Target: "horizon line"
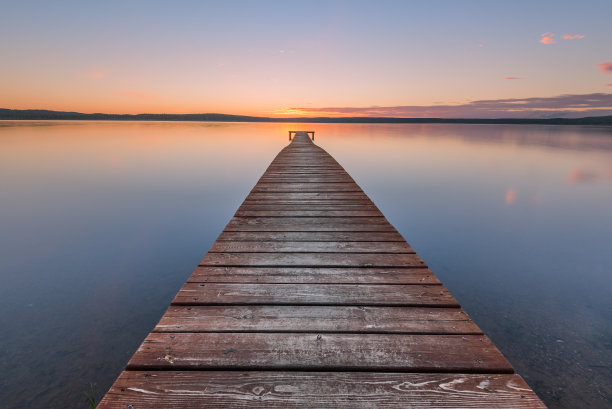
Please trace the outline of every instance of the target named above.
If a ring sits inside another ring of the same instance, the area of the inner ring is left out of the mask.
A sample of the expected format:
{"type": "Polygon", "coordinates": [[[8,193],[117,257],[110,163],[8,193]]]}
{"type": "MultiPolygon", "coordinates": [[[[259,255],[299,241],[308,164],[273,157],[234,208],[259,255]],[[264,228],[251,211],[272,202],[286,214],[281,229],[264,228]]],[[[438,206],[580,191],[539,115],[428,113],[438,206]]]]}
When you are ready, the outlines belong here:
{"type": "Polygon", "coordinates": [[[0,120],[59,120],[116,119],[127,118],[141,120],[148,120],[141,117],[158,118],[165,117],[178,119],[190,117],[193,119],[182,119],[182,120],[205,121],[220,121],[224,119],[243,120],[239,122],[254,122],[248,119],[260,122],[314,122],[318,121],[331,122],[399,122],[403,121],[420,122],[434,121],[439,122],[450,122],[454,121],[469,122],[516,122],[520,121],[537,122],[549,122],[553,121],[572,122],[576,121],[606,119],[606,123],[612,124],[612,115],[589,115],[582,117],[575,117],[571,118],[559,116],[552,116],[544,118],[524,117],[433,117],[371,116],[324,116],[282,117],[259,116],[208,112],[196,113],[127,113],[123,114],[98,112],[88,113],[76,111],[62,111],[46,109],[22,109],[0,108],[0,120]],[[55,117],[49,119],[45,114],[55,117]],[[86,118],[88,117],[100,117],[98,118],[86,118]],[[203,117],[199,119],[194,117],[203,117]]]}

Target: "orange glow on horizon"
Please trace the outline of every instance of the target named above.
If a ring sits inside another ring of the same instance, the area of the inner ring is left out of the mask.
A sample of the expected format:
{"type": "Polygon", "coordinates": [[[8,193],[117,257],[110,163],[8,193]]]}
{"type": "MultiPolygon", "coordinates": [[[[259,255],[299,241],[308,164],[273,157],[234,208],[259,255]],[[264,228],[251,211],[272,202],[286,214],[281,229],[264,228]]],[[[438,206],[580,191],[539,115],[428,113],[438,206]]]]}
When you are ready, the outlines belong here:
{"type": "MultiPolygon", "coordinates": [[[[460,14],[469,30],[456,30],[455,24],[463,7],[436,7],[425,2],[417,8],[409,2],[397,2],[385,8],[366,2],[358,7],[341,7],[339,2],[301,3],[247,2],[238,8],[228,2],[195,2],[189,7],[177,7],[171,3],[151,4],[144,15],[140,6],[110,2],[55,5],[45,1],[33,8],[25,2],[16,2],[4,12],[0,32],[12,41],[5,41],[0,68],[0,108],[115,114],[220,114],[283,118],[335,117],[492,118],[518,116],[495,102],[517,99],[546,99],[569,95],[588,96],[610,92],[609,79],[593,73],[597,68],[606,76],[612,72],[606,56],[611,29],[605,18],[612,6],[585,8],[578,4],[564,7],[557,21],[549,21],[547,6],[535,13],[520,13],[501,24],[495,18],[504,7],[488,1],[479,6],[486,19],[472,13],[460,14]],[[593,26],[577,24],[576,15],[592,18],[593,26]],[[516,26],[531,28],[517,31],[516,26]]],[[[566,108],[581,107],[558,101],[535,111],[522,111],[533,119],[549,117],[547,110],[571,117],[566,108]]],[[[585,99],[590,116],[597,108],[607,109],[599,115],[612,115],[612,104],[593,106],[585,99]]]]}
{"type": "Polygon", "coordinates": [[[299,116],[309,116],[308,111],[298,108],[279,108],[281,109],[274,110],[268,113],[269,115],[274,116],[282,117],[299,116]]]}
{"type": "Polygon", "coordinates": [[[353,112],[344,112],[313,108],[314,109],[304,108],[283,108],[264,113],[263,115],[277,118],[290,117],[304,118],[323,117],[330,117],[334,118],[347,117],[366,117],[373,116],[366,113],[362,113],[357,111],[353,112]]]}

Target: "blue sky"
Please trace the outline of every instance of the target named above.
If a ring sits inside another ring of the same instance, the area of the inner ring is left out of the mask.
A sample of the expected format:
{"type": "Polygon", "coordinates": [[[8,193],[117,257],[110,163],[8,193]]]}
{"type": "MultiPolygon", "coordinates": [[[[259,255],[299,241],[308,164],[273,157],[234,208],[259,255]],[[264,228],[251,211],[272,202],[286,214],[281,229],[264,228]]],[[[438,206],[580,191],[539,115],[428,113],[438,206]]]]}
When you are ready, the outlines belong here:
{"type": "MultiPolygon", "coordinates": [[[[0,7],[0,54],[4,63],[0,67],[0,108],[40,108],[97,112],[214,112],[263,115],[309,115],[322,112],[332,115],[353,108],[358,116],[368,107],[387,107],[397,115],[426,112],[448,115],[448,106],[463,107],[455,112],[466,116],[474,101],[537,98],[556,98],[563,95],[585,96],[585,112],[612,113],[612,106],[588,106],[593,94],[609,94],[612,89],[612,72],[605,63],[612,63],[612,25],[608,21],[612,13],[612,1],[561,2],[557,1],[376,1],[320,1],[298,2],[277,1],[171,2],[142,1],[70,2],[19,2],[4,2],[0,7]],[[397,107],[421,107],[418,111],[397,107]]],[[[576,108],[556,107],[529,111],[528,115],[575,114],[576,108]]]]}

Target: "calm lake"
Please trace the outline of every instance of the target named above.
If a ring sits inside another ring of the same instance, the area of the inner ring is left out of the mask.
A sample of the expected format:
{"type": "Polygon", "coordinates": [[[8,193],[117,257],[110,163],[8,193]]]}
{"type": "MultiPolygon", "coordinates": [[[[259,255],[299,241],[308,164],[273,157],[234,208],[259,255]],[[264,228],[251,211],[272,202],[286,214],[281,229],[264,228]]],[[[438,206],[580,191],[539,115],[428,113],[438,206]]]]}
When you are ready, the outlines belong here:
{"type": "Polygon", "coordinates": [[[426,262],[536,392],[552,408],[610,408],[612,384],[612,127],[504,125],[174,123],[170,122],[0,122],[0,399],[0,408],[87,408],[85,394],[93,383],[97,400],[104,394],[276,154],[288,143],[287,130],[316,130],[316,142],[338,160],[426,262]]]}

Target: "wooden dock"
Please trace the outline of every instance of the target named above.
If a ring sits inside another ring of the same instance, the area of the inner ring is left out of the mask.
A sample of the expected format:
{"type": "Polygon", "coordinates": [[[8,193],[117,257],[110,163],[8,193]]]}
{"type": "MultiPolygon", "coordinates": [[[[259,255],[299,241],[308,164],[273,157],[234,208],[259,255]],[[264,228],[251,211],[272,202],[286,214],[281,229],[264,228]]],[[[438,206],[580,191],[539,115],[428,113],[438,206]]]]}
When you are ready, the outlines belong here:
{"type": "Polygon", "coordinates": [[[545,406],[451,295],[350,176],[329,154],[314,144],[306,132],[296,132],[291,143],[279,153],[178,294],[153,331],[146,338],[98,406],[103,409],[260,407],[265,408],[541,408],[545,406]]]}

